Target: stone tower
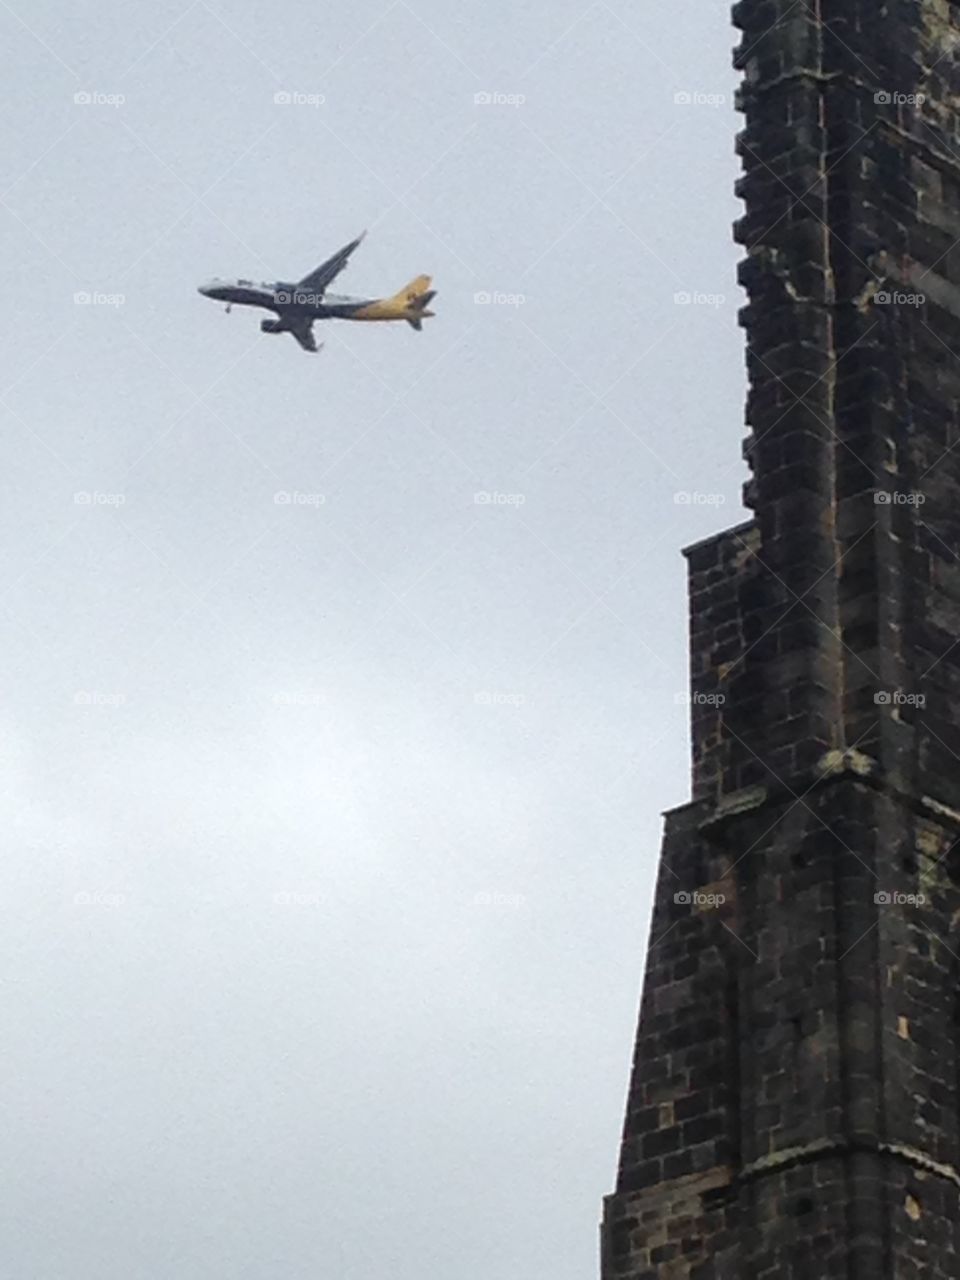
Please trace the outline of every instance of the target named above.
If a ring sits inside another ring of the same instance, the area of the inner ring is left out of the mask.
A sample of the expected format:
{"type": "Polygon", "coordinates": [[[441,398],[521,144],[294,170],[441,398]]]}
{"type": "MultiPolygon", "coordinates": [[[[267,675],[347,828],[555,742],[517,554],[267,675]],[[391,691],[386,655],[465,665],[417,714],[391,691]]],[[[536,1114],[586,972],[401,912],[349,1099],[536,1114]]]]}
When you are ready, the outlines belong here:
{"type": "Polygon", "coordinates": [[[667,817],[616,1188],[606,1201],[602,1234],[603,1280],[958,1280],[960,1276],[960,4],[953,0],[742,0],[733,11],[740,42],[744,218],[738,223],[749,378],[746,500],[754,519],[690,548],[693,800],[667,817]]]}

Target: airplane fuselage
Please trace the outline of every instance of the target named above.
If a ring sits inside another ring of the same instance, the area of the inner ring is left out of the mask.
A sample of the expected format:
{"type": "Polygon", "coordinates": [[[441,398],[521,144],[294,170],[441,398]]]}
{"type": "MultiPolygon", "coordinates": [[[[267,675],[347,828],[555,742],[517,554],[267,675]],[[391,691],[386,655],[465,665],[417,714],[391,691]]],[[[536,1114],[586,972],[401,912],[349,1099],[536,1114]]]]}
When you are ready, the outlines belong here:
{"type": "Polygon", "coordinates": [[[277,282],[273,284],[239,280],[235,281],[213,280],[199,289],[204,296],[223,302],[229,306],[252,306],[272,311],[281,319],[305,318],[312,321],[332,318],[366,320],[399,320],[407,318],[408,310],[406,303],[393,299],[358,298],[344,295],[317,294],[302,290],[294,283],[277,282]]]}

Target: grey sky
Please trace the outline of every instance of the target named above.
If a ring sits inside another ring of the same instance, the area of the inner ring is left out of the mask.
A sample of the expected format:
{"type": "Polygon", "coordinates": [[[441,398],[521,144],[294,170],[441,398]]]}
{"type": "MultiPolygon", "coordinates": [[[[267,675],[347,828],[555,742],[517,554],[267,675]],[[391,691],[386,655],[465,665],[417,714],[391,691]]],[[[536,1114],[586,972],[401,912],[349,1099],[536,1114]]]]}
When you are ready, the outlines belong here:
{"type": "Polygon", "coordinates": [[[687,799],[685,579],[679,547],[740,518],[743,356],[730,222],[737,216],[728,4],[508,3],[171,0],[2,0],[0,34],[6,55],[0,254],[4,279],[0,573],[4,991],[2,1269],[17,1280],[418,1280],[425,1275],[463,1280],[580,1280],[595,1274],[600,1198],[612,1185],[662,809],[687,799]],[[225,313],[195,290],[210,275],[297,279],[367,226],[371,233],[337,285],[352,294],[390,293],[421,271],[435,276],[437,317],[423,327],[318,324],[325,351],[309,357],[287,336],[261,336],[254,312],[225,313]],[[275,94],[323,95],[322,105],[275,103],[275,94]],[[523,95],[523,103],[475,103],[475,94],[523,95]],[[474,302],[481,293],[523,296],[522,304],[474,302]],[[726,300],[675,304],[683,290],[726,300]]]}

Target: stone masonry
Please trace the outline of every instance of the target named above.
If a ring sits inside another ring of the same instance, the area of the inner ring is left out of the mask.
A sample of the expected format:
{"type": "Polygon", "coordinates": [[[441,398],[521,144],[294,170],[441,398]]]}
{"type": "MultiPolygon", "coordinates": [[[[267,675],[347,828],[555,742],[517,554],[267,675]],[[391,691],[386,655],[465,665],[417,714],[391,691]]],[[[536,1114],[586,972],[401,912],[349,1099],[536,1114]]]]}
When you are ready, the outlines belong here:
{"type": "Polygon", "coordinates": [[[739,45],[743,217],[738,224],[749,379],[746,500],[754,519],[690,549],[693,800],[667,817],[615,1191],[606,1199],[602,1232],[602,1280],[960,1280],[960,4],[950,0],[743,0],[734,9],[739,45]]]}

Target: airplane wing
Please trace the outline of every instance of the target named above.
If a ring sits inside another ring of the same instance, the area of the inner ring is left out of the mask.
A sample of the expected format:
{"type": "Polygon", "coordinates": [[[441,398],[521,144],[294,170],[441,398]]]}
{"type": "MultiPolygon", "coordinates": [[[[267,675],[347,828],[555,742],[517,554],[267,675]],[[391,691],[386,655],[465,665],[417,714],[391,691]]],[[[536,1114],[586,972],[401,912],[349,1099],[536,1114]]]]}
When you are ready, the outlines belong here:
{"type": "Polygon", "coordinates": [[[365,237],[365,231],[361,235],[296,284],[296,291],[318,295],[322,295],[347,264],[349,258],[365,237]]]}
{"type": "Polygon", "coordinates": [[[314,337],[312,327],[312,319],[305,318],[297,323],[288,323],[285,327],[294,337],[302,348],[309,352],[317,352],[319,349],[314,337]]]}

